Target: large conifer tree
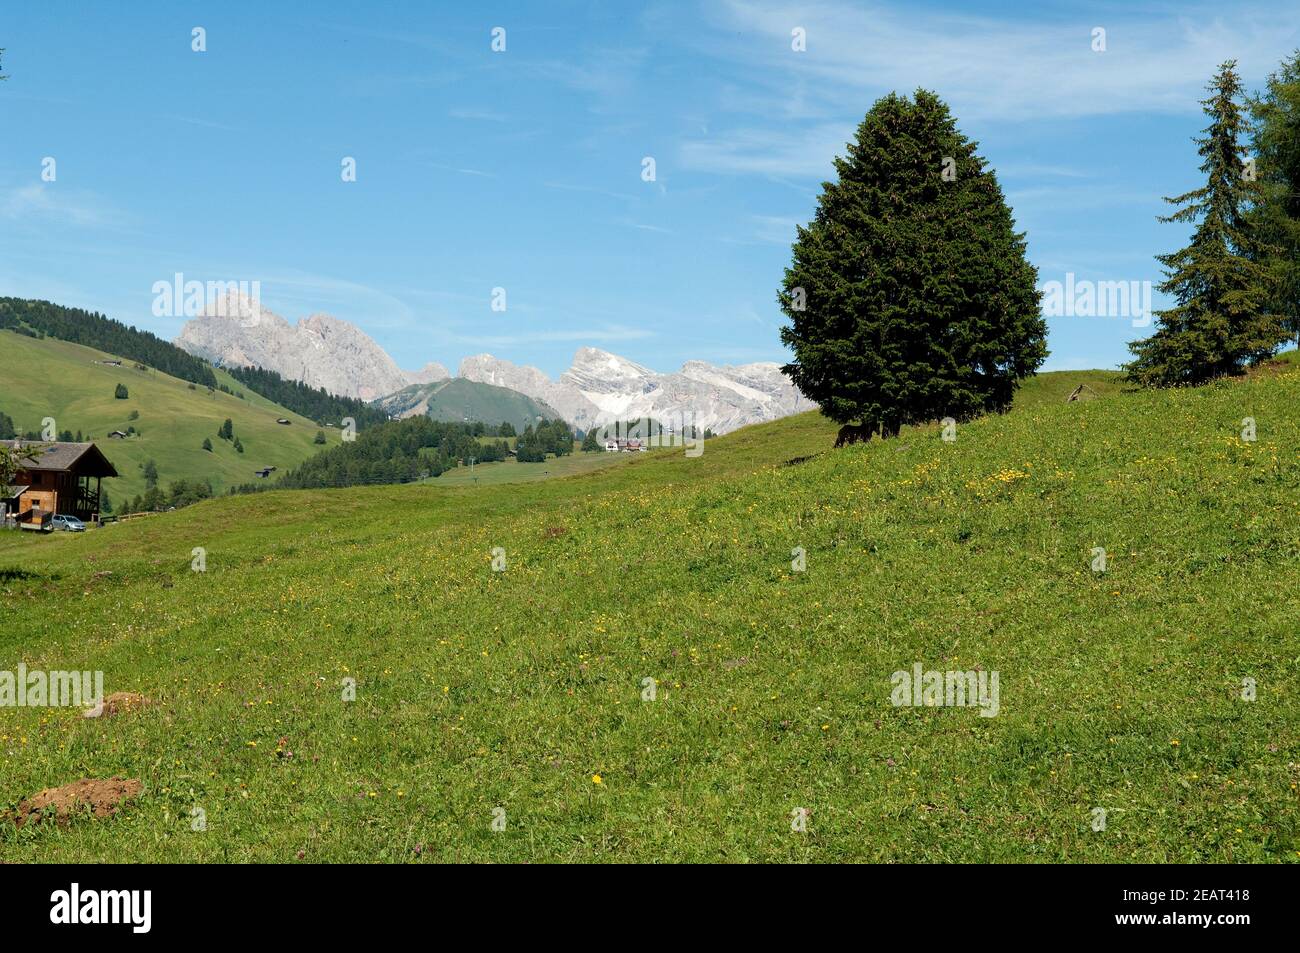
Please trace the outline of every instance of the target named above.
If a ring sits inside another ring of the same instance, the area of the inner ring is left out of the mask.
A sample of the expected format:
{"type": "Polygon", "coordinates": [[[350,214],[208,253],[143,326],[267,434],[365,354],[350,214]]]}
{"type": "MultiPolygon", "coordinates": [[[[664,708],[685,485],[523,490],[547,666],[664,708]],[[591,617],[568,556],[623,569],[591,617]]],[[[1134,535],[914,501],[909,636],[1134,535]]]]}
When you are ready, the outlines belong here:
{"type": "Polygon", "coordinates": [[[839,181],[824,183],[814,220],[800,229],[778,299],[791,324],[782,329],[782,338],[796,357],[783,371],[831,419],[895,435],[902,424],[951,416],[958,419],[1008,407],[1018,380],[1034,371],[1046,357],[1045,324],[1040,314],[1036,277],[995,176],[957,127],[946,105],[932,92],[917,90],[913,99],[890,93],[868,111],[845,155],[834,160],[839,181]]]}
{"type": "Polygon", "coordinates": [[[1271,276],[1248,213],[1260,190],[1256,179],[1247,173],[1241,139],[1247,127],[1239,101],[1243,90],[1233,61],[1226,61],[1207,88],[1212,95],[1201,103],[1211,122],[1197,142],[1207,180],[1205,187],[1164,200],[1181,208],[1160,221],[1198,223],[1189,245],[1171,254],[1156,256],[1166,269],[1166,278],[1159,290],[1174,297],[1174,307],[1157,313],[1157,329],[1154,336],[1130,345],[1136,359],[1127,366],[1129,380],[1151,386],[1195,385],[1234,372],[1273,353],[1285,335],[1281,321],[1269,311],[1271,276]]]}
{"type": "Polygon", "coordinates": [[[1296,51],[1281,63],[1277,71],[1270,75],[1262,95],[1251,98],[1252,144],[1261,190],[1251,218],[1264,246],[1263,259],[1273,280],[1271,310],[1280,316],[1291,334],[1300,337],[1300,51],[1296,51]]]}

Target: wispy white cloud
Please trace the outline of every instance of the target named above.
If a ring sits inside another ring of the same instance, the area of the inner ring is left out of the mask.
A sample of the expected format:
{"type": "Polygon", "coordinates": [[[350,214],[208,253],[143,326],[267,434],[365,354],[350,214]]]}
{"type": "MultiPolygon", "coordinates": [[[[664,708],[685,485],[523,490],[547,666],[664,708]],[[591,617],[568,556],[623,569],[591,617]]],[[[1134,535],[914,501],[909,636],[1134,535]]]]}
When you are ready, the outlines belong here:
{"type": "Polygon", "coordinates": [[[683,167],[699,171],[731,173],[750,173],[773,176],[827,177],[833,174],[832,157],[844,153],[846,144],[853,135],[854,127],[851,123],[831,123],[805,128],[749,128],[707,139],[688,140],[680,145],[679,160],[683,167]]]}
{"type": "MultiPolygon", "coordinates": [[[[1222,60],[1236,57],[1246,78],[1262,76],[1300,42],[1300,21],[1282,23],[1273,4],[1246,4],[1226,16],[1213,7],[1105,9],[1084,20],[1047,11],[993,17],[932,10],[921,16],[904,4],[825,2],[804,5],[728,0],[720,7],[707,7],[716,28],[691,41],[698,55],[709,56],[725,78],[719,85],[718,105],[734,124],[709,123],[710,135],[683,140],[678,150],[682,166],[698,171],[803,178],[830,176],[832,156],[841,154],[866,106],[891,89],[907,93],[920,86],[940,93],[965,124],[1022,123],[1124,114],[1194,114],[1209,78],[1222,60]],[[1107,29],[1105,53],[1092,50],[1093,18],[1107,29]],[[807,30],[807,51],[791,50],[791,31],[798,26],[807,30]]],[[[1036,176],[1083,177],[1070,167],[1041,165],[1026,170],[1036,176]]]]}
{"type": "Polygon", "coordinates": [[[14,188],[0,195],[0,217],[10,221],[29,221],[75,225],[79,227],[101,226],[111,220],[111,212],[100,198],[87,191],[68,188],[54,183],[35,183],[14,188]]]}
{"type": "Polygon", "coordinates": [[[504,123],[509,121],[509,117],[504,114],[490,110],[471,108],[453,108],[448,113],[449,118],[468,121],[480,121],[504,123]]]}
{"type": "Polygon", "coordinates": [[[555,182],[544,182],[543,186],[549,189],[598,194],[626,200],[636,200],[637,197],[629,194],[612,191],[597,187],[570,184],[555,182]]]}
{"type": "Polygon", "coordinates": [[[647,339],[654,336],[654,332],[646,329],[617,326],[600,327],[545,331],[521,331],[497,335],[449,335],[453,343],[476,347],[508,347],[523,344],[577,342],[588,344],[595,342],[615,342],[647,339]]]}
{"type": "Polygon", "coordinates": [[[592,95],[594,108],[616,106],[633,91],[639,75],[650,55],[646,47],[601,47],[591,51],[575,51],[563,60],[552,60],[526,63],[522,69],[542,80],[557,83],[577,92],[592,95]]]}
{"type": "MultiPolygon", "coordinates": [[[[832,99],[858,96],[862,91],[934,89],[953,103],[962,117],[1007,120],[1035,120],[1137,112],[1187,112],[1197,109],[1196,101],[1215,67],[1225,58],[1238,57],[1246,74],[1263,74],[1296,44],[1300,21],[1282,22],[1272,3],[1237,5],[1228,16],[1216,5],[1094,10],[1087,20],[1040,11],[996,17],[930,10],[923,17],[904,4],[826,2],[809,5],[755,3],[751,0],[728,0],[724,7],[729,25],[753,31],[766,38],[764,65],[789,80],[804,81],[797,95],[814,94],[813,103],[824,102],[823,89],[832,99]],[[790,31],[798,25],[807,31],[807,51],[799,54],[790,49],[790,31]],[[1095,52],[1091,46],[1095,18],[1106,31],[1107,51],[1095,52]]],[[[754,56],[752,42],[745,55],[754,56]]]]}
{"type": "Polygon", "coordinates": [[[430,167],[461,174],[482,177],[493,178],[497,177],[495,173],[477,169],[465,167],[459,167],[430,162],[426,164],[430,167]]]}
{"type": "Polygon", "coordinates": [[[184,116],[173,115],[164,117],[169,120],[202,127],[215,129],[223,131],[236,132],[240,131],[238,128],[227,124],[201,118],[184,116]]]}
{"type": "Polygon", "coordinates": [[[421,324],[415,312],[405,301],[382,289],[348,279],[296,270],[277,271],[260,273],[255,270],[211,271],[228,279],[233,277],[261,280],[263,302],[273,309],[272,302],[296,317],[326,311],[369,329],[416,328],[421,324]]]}

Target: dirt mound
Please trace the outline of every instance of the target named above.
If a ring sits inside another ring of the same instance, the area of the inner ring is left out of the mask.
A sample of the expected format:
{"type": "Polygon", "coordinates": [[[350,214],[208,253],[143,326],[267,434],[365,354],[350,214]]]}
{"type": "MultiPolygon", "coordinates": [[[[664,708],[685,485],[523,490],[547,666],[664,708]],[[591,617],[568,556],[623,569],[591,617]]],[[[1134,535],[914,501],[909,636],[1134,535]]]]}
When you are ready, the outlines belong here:
{"type": "Polygon", "coordinates": [[[60,787],[45,789],[30,797],[20,801],[16,809],[3,814],[4,820],[12,820],[20,829],[27,823],[38,823],[51,819],[64,826],[77,814],[88,813],[97,819],[103,819],[113,815],[121,804],[138,796],[144,788],[140,780],[115,777],[107,780],[85,779],[60,787]]]}
{"type": "Polygon", "coordinates": [[[85,718],[109,717],[121,713],[125,713],[144,708],[152,703],[151,699],[138,693],[130,692],[117,692],[106,696],[103,700],[102,710],[97,711],[93,709],[84,713],[85,718]]]}

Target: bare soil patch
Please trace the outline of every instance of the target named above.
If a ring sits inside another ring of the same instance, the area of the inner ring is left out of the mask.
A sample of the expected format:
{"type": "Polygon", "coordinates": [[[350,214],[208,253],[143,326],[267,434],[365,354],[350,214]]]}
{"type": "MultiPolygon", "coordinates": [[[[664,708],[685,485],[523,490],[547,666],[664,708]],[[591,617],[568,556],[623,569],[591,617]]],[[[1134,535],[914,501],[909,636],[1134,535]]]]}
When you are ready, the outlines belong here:
{"type": "Polygon", "coordinates": [[[47,788],[21,801],[14,810],[5,812],[3,819],[12,820],[19,829],[26,824],[52,820],[65,827],[73,817],[84,814],[101,820],[114,815],[122,804],[137,797],[143,789],[142,781],[115,777],[106,780],[83,779],[61,787],[47,788]]]}
{"type": "Polygon", "coordinates": [[[116,692],[104,697],[102,709],[98,714],[92,710],[84,713],[84,717],[90,718],[107,717],[139,710],[152,704],[152,700],[141,694],[133,692],[116,692]]]}

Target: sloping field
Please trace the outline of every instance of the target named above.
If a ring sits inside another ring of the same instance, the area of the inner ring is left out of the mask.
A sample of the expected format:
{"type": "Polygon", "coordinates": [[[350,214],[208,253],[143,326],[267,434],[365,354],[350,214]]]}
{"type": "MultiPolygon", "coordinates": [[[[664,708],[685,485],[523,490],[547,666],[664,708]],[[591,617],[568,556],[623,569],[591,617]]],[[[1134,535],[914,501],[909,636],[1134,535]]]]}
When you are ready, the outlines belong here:
{"type": "Polygon", "coordinates": [[[141,796],[111,819],[0,828],[0,858],[19,861],[568,860],[1280,861],[1300,859],[1300,373],[1289,371],[1192,391],[1125,393],[1095,373],[1096,399],[1064,404],[1081,375],[1042,375],[1013,413],[961,425],[952,444],[935,428],[906,430],[899,440],[832,451],[833,427],[809,414],[711,439],[698,460],[661,452],[595,474],[505,487],[377,487],[218,499],[143,522],[42,541],[0,536],[0,587],[5,607],[0,668],[103,670],[106,692],[141,691],[154,705],[96,721],[70,709],[0,708],[0,810],[39,790],[91,777],[140,779],[141,796]],[[891,705],[892,673],[922,668],[999,673],[997,717],[971,707],[891,705]],[[194,546],[206,549],[206,572],[190,571],[194,546]],[[1257,440],[1241,439],[1245,417],[1255,421],[1257,440]],[[793,549],[806,551],[805,571],[792,570],[793,549]]]}

